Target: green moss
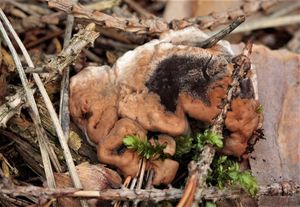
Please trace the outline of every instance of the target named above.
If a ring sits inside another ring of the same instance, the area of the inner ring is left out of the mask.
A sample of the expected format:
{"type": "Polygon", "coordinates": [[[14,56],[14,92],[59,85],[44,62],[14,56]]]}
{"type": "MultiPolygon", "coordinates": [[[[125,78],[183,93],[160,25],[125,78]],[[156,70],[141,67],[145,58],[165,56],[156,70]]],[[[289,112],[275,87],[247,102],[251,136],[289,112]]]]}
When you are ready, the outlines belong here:
{"type": "Polygon", "coordinates": [[[228,159],[228,157],[226,156],[216,156],[211,166],[212,171],[210,177],[209,175],[208,181],[212,184],[216,184],[219,188],[223,188],[226,184],[234,185],[238,185],[251,195],[255,196],[258,190],[258,186],[255,177],[251,175],[250,171],[241,171],[238,163],[232,160],[228,159]]]}
{"type": "Polygon", "coordinates": [[[164,157],[164,153],[163,150],[164,150],[166,146],[164,145],[160,145],[157,141],[154,146],[147,141],[144,141],[135,136],[129,135],[130,136],[126,136],[123,140],[123,143],[127,148],[135,151],[141,156],[147,159],[150,159],[156,157],[157,155],[159,159],[160,158],[164,157]]]}

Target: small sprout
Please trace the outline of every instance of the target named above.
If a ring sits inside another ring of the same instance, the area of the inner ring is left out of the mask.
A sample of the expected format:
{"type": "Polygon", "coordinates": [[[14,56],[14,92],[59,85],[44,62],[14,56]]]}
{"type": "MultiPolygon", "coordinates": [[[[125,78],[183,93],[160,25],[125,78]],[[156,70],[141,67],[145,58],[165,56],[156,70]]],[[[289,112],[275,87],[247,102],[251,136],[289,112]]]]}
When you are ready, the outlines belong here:
{"type": "Polygon", "coordinates": [[[176,153],[175,155],[177,158],[192,151],[193,151],[194,156],[195,155],[193,159],[197,159],[197,155],[202,151],[205,144],[211,144],[217,146],[218,148],[222,148],[223,146],[223,142],[220,136],[214,132],[213,132],[209,130],[205,130],[204,133],[200,134],[201,133],[196,134],[195,139],[194,137],[186,136],[182,136],[176,139],[176,153]]]}
{"type": "Polygon", "coordinates": [[[256,110],[256,113],[261,114],[262,114],[264,110],[262,105],[259,105],[256,110]]]}
{"type": "Polygon", "coordinates": [[[242,171],[244,172],[240,172],[237,177],[239,179],[235,182],[238,184],[252,196],[255,196],[257,194],[258,188],[257,182],[254,176],[253,177],[249,171],[242,171]]]}
{"type": "Polygon", "coordinates": [[[221,138],[221,136],[214,132],[209,130],[205,130],[204,133],[196,135],[196,141],[197,141],[196,145],[196,149],[200,151],[202,151],[203,148],[205,144],[211,144],[217,146],[218,148],[222,148],[223,146],[223,142],[221,138]]]}
{"type": "Polygon", "coordinates": [[[206,201],[205,203],[205,207],[217,207],[217,206],[214,202],[210,201],[206,201]]]}
{"type": "Polygon", "coordinates": [[[123,140],[123,143],[127,148],[135,151],[141,156],[147,159],[148,160],[152,158],[157,158],[164,157],[164,153],[163,150],[164,150],[166,146],[164,145],[162,145],[157,142],[156,141],[155,145],[150,144],[148,141],[144,141],[135,136],[131,135],[127,135],[123,140]]]}
{"type": "Polygon", "coordinates": [[[193,138],[189,136],[182,136],[176,139],[176,152],[175,156],[178,157],[180,157],[185,154],[189,153],[192,149],[192,144],[193,138]]]}
{"type": "Polygon", "coordinates": [[[241,171],[238,163],[228,159],[227,156],[221,156],[219,157],[214,159],[213,163],[212,164],[212,173],[209,178],[209,181],[217,184],[219,188],[223,188],[224,187],[226,183],[235,185],[239,185],[247,192],[252,196],[255,196],[258,190],[258,186],[255,177],[251,175],[252,174],[248,171],[241,171]]]}

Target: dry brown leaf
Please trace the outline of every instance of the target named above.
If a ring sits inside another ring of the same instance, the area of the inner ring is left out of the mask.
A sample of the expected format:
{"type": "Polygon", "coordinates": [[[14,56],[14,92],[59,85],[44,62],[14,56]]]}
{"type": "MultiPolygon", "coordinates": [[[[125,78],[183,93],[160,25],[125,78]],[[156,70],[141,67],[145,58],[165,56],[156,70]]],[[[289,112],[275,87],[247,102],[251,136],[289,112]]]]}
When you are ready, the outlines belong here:
{"type": "MultiPolygon", "coordinates": [[[[86,162],[82,163],[76,167],[84,190],[102,190],[112,188],[119,188],[122,183],[120,176],[114,171],[107,168],[103,165],[97,164],[99,165],[92,165],[86,162]]],[[[69,175],[65,173],[56,173],[54,176],[58,187],[62,188],[71,187],[72,183],[69,175]]],[[[70,206],[75,207],[80,206],[79,200],[70,198],[62,198],[58,200],[60,205],[63,207],[68,207],[70,206]]],[[[96,206],[98,205],[103,206],[110,206],[110,202],[101,201],[96,199],[91,199],[87,202],[89,202],[90,206],[96,206]]]]}

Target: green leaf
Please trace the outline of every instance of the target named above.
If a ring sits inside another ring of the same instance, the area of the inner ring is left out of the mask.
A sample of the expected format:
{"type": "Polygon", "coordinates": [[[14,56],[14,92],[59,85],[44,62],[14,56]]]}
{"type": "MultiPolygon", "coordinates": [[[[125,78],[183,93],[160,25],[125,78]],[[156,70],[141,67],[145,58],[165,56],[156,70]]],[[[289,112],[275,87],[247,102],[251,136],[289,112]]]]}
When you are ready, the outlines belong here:
{"type": "Polygon", "coordinates": [[[243,171],[245,172],[241,172],[238,177],[238,183],[240,184],[242,188],[253,196],[255,196],[258,191],[258,187],[257,182],[254,176],[251,175],[249,171],[243,171]]]}
{"type": "Polygon", "coordinates": [[[221,136],[214,132],[210,130],[205,130],[203,134],[197,134],[197,141],[203,145],[208,143],[216,146],[219,148],[222,148],[223,146],[223,142],[221,136]]]}
{"type": "Polygon", "coordinates": [[[258,190],[258,186],[255,177],[251,175],[252,174],[248,171],[241,171],[238,163],[231,160],[226,156],[222,156],[218,157],[215,157],[211,166],[212,170],[212,172],[210,176],[209,177],[208,181],[212,183],[217,183],[218,187],[222,188],[227,184],[239,185],[240,186],[247,192],[251,195],[255,196],[258,190]]]}
{"type": "Polygon", "coordinates": [[[180,157],[185,154],[189,153],[192,149],[192,144],[193,138],[189,136],[182,136],[176,139],[176,152],[175,156],[178,157],[180,157]]]}
{"type": "Polygon", "coordinates": [[[223,163],[227,161],[227,156],[220,156],[218,160],[217,161],[217,165],[221,165],[223,163]]]}
{"type": "Polygon", "coordinates": [[[125,144],[128,148],[133,147],[136,145],[136,141],[135,137],[131,136],[128,136],[123,139],[123,144],[125,144]]]}
{"type": "Polygon", "coordinates": [[[235,171],[230,171],[232,172],[228,172],[228,176],[230,177],[232,181],[236,182],[239,178],[239,173],[235,171]]]}
{"type": "Polygon", "coordinates": [[[261,114],[262,114],[264,110],[262,105],[259,105],[256,110],[256,113],[261,114]]]}
{"type": "Polygon", "coordinates": [[[214,202],[208,201],[205,202],[205,207],[217,207],[217,206],[214,202]]]}
{"type": "Polygon", "coordinates": [[[158,158],[163,157],[164,157],[164,153],[163,151],[166,146],[165,145],[161,145],[157,142],[153,145],[148,142],[149,141],[144,141],[135,136],[129,135],[124,138],[123,139],[123,143],[127,148],[135,151],[141,156],[147,159],[150,159],[155,157],[158,156],[158,158]]]}

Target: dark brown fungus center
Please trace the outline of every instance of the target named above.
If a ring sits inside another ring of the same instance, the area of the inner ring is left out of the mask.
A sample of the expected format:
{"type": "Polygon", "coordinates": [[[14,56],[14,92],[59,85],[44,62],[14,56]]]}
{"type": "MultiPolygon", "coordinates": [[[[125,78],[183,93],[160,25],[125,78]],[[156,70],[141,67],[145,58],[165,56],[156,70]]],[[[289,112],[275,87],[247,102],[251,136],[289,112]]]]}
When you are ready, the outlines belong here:
{"type": "Polygon", "coordinates": [[[209,106],[210,102],[208,96],[208,87],[211,83],[220,78],[226,73],[227,67],[226,69],[227,63],[220,58],[212,55],[203,57],[189,56],[182,56],[174,55],[162,60],[157,66],[156,70],[153,74],[145,84],[149,91],[153,92],[159,95],[161,100],[161,104],[165,106],[168,111],[175,112],[179,93],[183,91],[187,92],[195,98],[200,99],[204,103],[209,106]]]}

